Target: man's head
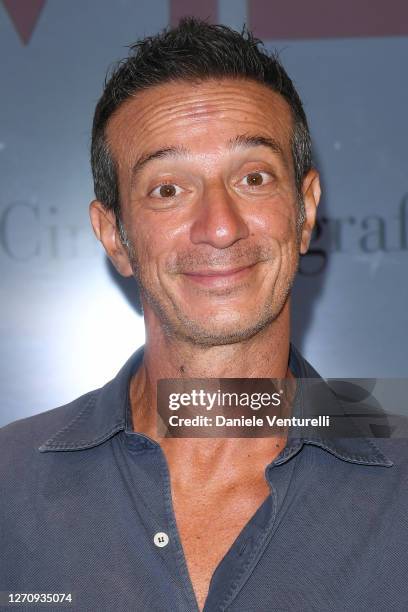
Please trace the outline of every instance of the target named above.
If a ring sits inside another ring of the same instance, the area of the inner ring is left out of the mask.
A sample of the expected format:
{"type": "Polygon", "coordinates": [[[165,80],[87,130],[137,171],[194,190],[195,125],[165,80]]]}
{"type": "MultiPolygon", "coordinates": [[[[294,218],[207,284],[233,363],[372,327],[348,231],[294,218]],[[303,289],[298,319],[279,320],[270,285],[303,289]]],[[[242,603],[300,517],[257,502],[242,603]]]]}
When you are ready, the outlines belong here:
{"type": "Polygon", "coordinates": [[[92,164],[96,198],[90,207],[93,226],[117,269],[124,275],[134,274],[139,282],[147,322],[159,324],[162,329],[199,344],[222,344],[249,338],[277,318],[286,302],[297,267],[299,252],[307,251],[320,193],[317,174],[311,165],[311,144],[306,118],[298,95],[291,81],[277,59],[264,53],[249,33],[242,35],[223,26],[215,26],[193,20],[185,20],[175,29],[144,40],[133,46],[131,54],[113,73],[96,108],[92,140],[92,164]]]}

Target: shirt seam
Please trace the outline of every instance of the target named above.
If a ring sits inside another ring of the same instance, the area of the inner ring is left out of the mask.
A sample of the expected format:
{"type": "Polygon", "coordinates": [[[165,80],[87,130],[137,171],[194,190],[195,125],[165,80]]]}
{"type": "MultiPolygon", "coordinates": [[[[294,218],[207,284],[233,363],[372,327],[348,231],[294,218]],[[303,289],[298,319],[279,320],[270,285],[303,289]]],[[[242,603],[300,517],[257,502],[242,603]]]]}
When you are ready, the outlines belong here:
{"type": "Polygon", "coordinates": [[[44,444],[44,445],[49,443],[56,438],[62,434],[67,431],[76,423],[81,420],[83,416],[95,402],[95,395],[92,395],[87,401],[85,405],[71,420],[71,421],[51,436],[44,444]]]}
{"type": "Polygon", "coordinates": [[[70,448],[74,450],[81,447],[85,449],[85,448],[98,445],[102,442],[106,440],[115,432],[120,431],[119,427],[123,429],[123,422],[124,421],[120,420],[109,430],[97,438],[89,440],[81,440],[74,443],[66,442],[47,442],[39,448],[47,447],[54,450],[59,448],[64,449],[70,448]]]}
{"type": "Polygon", "coordinates": [[[239,582],[247,571],[256,558],[262,554],[269,540],[273,534],[272,528],[276,520],[278,504],[277,495],[275,489],[273,487],[270,492],[273,500],[273,513],[264,530],[264,534],[259,545],[249,554],[247,559],[238,570],[229,590],[220,604],[219,611],[221,612],[225,612],[238,594],[238,592],[234,593],[239,586],[239,582]]]}

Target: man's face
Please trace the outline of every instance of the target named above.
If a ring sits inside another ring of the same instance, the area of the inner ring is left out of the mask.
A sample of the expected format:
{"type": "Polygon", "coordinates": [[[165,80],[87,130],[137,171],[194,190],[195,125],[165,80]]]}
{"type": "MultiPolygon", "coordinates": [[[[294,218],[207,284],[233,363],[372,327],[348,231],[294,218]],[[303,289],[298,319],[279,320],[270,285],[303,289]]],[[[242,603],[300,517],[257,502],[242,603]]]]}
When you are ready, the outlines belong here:
{"type": "Polygon", "coordinates": [[[265,86],[251,81],[226,79],[219,81],[211,80],[198,84],[175,82],[154,87],[139,93],[123,104],[107,125],[107,135],[111,152],[117,162],[122,220],[128,240],[128,258],[133,272],[140,284],[145,316],[148,324],[159,324],[164,331],[198,344],[215,345],[235,342],[249,338],[273,321],[283,309],[297,268],[299,251],[298,206],[290,141],[293,127],[290,109],[284,99],[265,86]]]}

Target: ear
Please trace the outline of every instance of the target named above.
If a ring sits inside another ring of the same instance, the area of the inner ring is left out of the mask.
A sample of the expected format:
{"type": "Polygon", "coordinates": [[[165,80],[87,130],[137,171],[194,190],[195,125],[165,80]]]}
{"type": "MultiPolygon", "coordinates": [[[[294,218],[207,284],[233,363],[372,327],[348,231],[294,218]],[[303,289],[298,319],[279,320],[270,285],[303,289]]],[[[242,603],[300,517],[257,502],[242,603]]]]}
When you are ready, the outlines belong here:
{"type": "Polygon", "coordinates": [[[305,254],[308,250],[313,229],[315,225],[317,209],[320,200],[321,192],[319,173],[313,167],[303,179],[302,191],[305,210],[305,218],[302,229],[300,247],[300,253],[305,254]]]}
{"type": "Polygon", "coordinates": [[[107,255],[118,272],[123,276],[128,277],[133,275],[133,274],[127,250],[121,241],[119,233],[116,224],[116,217],[114,211],[107,209],[99,200],[93,200],[90,205],[89,212],[93,229],[97,238],[103,245],[107,255]]]}

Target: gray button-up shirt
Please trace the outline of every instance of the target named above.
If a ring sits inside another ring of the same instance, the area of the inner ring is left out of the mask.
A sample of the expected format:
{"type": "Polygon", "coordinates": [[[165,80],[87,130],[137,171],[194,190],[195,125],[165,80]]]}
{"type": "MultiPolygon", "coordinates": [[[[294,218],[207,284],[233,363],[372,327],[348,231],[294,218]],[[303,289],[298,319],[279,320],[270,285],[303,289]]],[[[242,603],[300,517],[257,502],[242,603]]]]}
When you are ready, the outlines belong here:
{"type": "MultiPolygon", "coordinates": [[[[196,612],[197,606],[173,512],[168,466],[159,444],[133,430],[128,393],[130,379],[143,359],[143,347],[131,357],[113,381],[65,406],[12,423],[0,430],[0,591],[10,593],[72,593],[73,603],[67,608],[81,611],[196,612]]],[[[332,439],[291,437],[283,451],[264,470],[271,492],[214,571],[204,611],[264,612],[281,611],[391,612],[408,610],[408,502],[407,471],[408,445],[406,439],[332,439]]],[[[292,346],[289,365],[297,377],[319,376],[292,346]]],[[[25,604],[22,609],[60,610],[58,603],[34,606],[25,604]]]]}

